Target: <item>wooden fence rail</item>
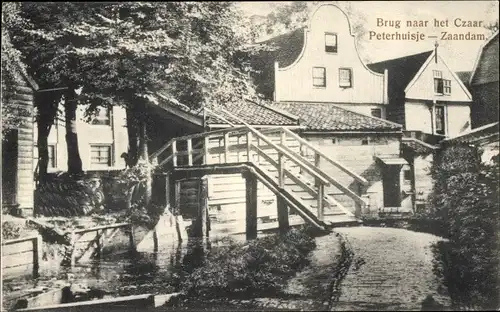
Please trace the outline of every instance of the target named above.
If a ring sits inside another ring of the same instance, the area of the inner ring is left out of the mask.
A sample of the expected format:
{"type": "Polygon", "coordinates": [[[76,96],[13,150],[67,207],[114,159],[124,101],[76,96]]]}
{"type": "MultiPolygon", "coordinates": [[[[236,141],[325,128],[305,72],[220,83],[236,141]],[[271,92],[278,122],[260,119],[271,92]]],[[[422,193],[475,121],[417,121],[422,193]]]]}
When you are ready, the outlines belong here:
{"type": "Polygon", "coordinates": [[[40,260],[42,249],[42,239],[40,235],[35,235],[27,237],[2,241],[2,278],[5,279],[32,274],[33,278],[39,278],[39,272],[40,260]]]}

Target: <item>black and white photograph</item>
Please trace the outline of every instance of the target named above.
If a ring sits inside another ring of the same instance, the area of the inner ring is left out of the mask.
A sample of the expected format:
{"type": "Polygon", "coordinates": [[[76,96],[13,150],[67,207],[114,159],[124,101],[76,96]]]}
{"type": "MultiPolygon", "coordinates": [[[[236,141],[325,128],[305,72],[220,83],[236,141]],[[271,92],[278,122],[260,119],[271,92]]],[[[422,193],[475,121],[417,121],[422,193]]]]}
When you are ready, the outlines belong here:
{"type": "Polygon", "coordinates": [[[360,1],[2,2],[1,87],[2,162],[1,215],[1,311],[465,311],[500,310],[499,1],[360,1]]]}

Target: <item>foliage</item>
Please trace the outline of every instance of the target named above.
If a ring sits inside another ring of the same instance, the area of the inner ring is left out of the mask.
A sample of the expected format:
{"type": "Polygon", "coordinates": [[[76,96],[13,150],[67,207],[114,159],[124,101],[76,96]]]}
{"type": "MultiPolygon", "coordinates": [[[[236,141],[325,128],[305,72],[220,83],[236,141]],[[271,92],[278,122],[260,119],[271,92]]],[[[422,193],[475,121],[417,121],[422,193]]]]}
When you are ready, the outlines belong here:
{"type": "Polygon", "coordinates": [[[19,15],[19,3],[13,2],[2,2],[2,6],[1,53],[1,70],[2,74],[1,85],[2,121],[2,138],[5,138],[9,129],[17,129],[22,121],[22,117],[30,116],[30,112],[27,110],[10,102],[14,93],[14,86],[22,82],[21,72],[25,72],[25,68],[20,60],[22,54],[12,44],[8,30],[23,23],[19,15]]]}
{"type": "Polygon", "coordinates": [[[207,103],[222,103],[240,98],[245,94],[251,94],[251,87],[247,81],[244,67],[239,65],[234,58],[234,53],[245,38],[235,30],[240,30],[239,16],[231,3],[223,2],[205,3],[191,2],[135,2],[67,3],[23,3],[23,15],[32,23],[15,40],[30,61],[30,67],[37,79],[55,85],[72,85],[84,87],[81,100],[90,101],[90,110],[95,110],[95,106],[122,103],[134,106],[135,99],[160,92],[174,103],[182,103],[191,107],[198,107],[207,103]]]}
{"type": "Polygon", "coordinates": [[[454,145],[446,148],[436,154],[431,171],[435,183],[432,198],[434,217],[445,225],[449,241],[436,245],[435,252],[438,256],[435,268],[438,274],[443,277],[456,308],[498,308],[498,304],[500,289],[498,278],[499,262],[498,256],[499,220],[499,165],[497,159],[493,164],[485,165],[480,162],[480,154],[477,148],[464,145],[454,145]]]}
{"type": "MultiPolygon", "coordinates": [[[[291,2],[283,2],[275,4],[275,9],[272,11],[256,26],[260,31],[261,36],[274,36],[305,26],[311,13],[322,1],[295,1],[291,2]]],[[[364,25],[366,21],[365,15],[360,11],[353,8],[350,2],[342,1],[334,1],[328,3],[333,3],[344,11],[348,16],[350,20],[352,33],[356,36],[357,42],[362,46],[366,31],[364,25]]]]}
{"type": "MultiPolygon", "coordinates": [[[[111,192],[110,197],[125,197],[127,207],[126,208],[128,212],[125,219],[120,221],[129,221],[135,224],[150,227],[154,226],[158,221],[160,216],[164,211],[164,207],[153,204],[146,204],[146,184],[151,164],[147,162],[141,161],[135,166],[124,170],[111,182],[115,185],[110,191],[111,192]]],[[[113,204],[108,201],[108,205],[113,204]]]]}
{"type": "Polygon", "coordinates": [[[2,239],[15,239],[20,237],[21,229],[20,225],[18,223],[10,222],[2,222],[2,239]]]}
{"type": "Polygon", "coordinates": [[[197,268],[186,277],[181,287],[188,296],[203,297],[225,297],[250,295],[255,296],[276,294],[284,288],[287,280],[308,263],[308,255],[316,246],[313,238],[304,230],[292,230],[284,235],[274,235],[255,240],[245,244],[240,244],[232,242],[225,246],[212,249],[201,267],[197,268]]]}

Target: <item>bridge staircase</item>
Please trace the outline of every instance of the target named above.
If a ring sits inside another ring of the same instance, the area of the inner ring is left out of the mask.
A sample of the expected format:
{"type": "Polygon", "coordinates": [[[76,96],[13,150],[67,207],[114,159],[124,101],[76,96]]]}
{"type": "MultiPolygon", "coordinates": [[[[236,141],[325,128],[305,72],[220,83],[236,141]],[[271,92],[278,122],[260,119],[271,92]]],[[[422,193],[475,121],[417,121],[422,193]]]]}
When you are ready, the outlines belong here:
{"type": "MultiPolygon", "coordinates": [[[[288,228],[293,217],[300,216],[300,223],[306,223],[320,230],[326,230],[330,227],[361,223],[353,213],[332,197],[325,193],[328,186],[335,186],[362,208],[365,204],[364,199],[356,193],[319,168],[320,162],[326,162],[342,170],[355,180],[364,185],[368,183],[364,178],[323,153],[318,148],[288,129],[281,127],[257,129],[239,120],[243,126],[237,126],[174,138],[151,155],[150,159],[155,165],[155,172],[167,176],[166,191],[169,199],[167,203],[172,206],[176,196],[175,181],[182,179],[217,174],[227,174],[242,173],[246,180],[246,232],[256,232],[256,181],[261,183],[276,195],[277,203],[276,214],[280,229],[288,228]]],[[[226,111],[225,115],[237,120],[239,118],[226,111]]],[[[220,115],[207,109],[208,113],[216,114],[221,119],[228,121],[220,115]]]]}

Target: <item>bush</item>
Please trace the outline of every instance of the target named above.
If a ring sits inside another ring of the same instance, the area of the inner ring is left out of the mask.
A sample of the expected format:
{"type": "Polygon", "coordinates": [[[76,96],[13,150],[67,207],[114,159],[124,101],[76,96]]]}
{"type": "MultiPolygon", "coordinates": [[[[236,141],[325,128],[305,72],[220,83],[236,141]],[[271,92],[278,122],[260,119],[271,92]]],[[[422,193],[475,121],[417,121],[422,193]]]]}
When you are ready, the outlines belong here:
{"type": "Polygon", "coordinates": [[[316,246],[313,238],[303,229],[297,230],[293,229],[284,235],[272,235],[243,244],[230,241],[226,245],[212,249],[208,254],[202,266],[195,269],[190,273],[182,284],[181,288],[188,296],[205,297],[216,297],[253,296],[269,296],[280,292],[286,285],[286,281],[309,262],[308,255],[316,246]]]}
{"type": "Polygon", "coordinates": [[[443,224],[449,241],[438,244],[434,249],[436,257],[435,270],[448,288],[454,307],[461,308],[497,309],[500,290],[498,278],[499,263],[498,254],[499,206],[498,202],[499,192],[498,188],[499,174],[498,161],[491,165],[485,165],[480,163],[480,154],[476,148],[465,146],[449,146],[437,154],[431,171],[435,182],[432,198],[434,217],[443,224]]]}

